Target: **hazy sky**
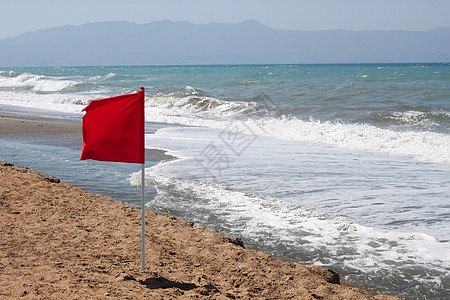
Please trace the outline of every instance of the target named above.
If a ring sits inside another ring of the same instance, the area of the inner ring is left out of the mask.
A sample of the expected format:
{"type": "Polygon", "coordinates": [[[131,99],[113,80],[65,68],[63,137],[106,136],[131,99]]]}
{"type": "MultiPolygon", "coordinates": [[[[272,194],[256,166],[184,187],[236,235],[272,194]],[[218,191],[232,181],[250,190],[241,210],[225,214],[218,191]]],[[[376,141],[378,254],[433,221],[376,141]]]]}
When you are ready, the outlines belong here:
{"type": "Polygon", "coordinates": [[[52,27],[66,25],[80,25],[88,22],[125,20],[137,23],[144,23],[166,19],[177,21],[188,21],[195,24],[217,23],[235,23],[250,19],[255,19],[270,27],[281,29],[316,30],[334,29],[357,30],[426,30],[438,27],[450,27],[450,0],[161,0],[155,1],[147,0],[0,0],[0,38],[13,37],[21,33],[52,27]]]}

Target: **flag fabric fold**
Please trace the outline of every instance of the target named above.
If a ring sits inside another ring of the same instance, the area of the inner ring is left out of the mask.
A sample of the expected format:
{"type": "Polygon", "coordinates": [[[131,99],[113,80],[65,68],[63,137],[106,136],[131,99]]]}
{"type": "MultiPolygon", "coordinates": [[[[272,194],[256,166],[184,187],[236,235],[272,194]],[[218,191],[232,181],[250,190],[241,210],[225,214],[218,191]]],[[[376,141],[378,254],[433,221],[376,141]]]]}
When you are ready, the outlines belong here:
{"type": "Polygon", "coordinates": [[[80,160],[90,159],[104,161],[134,163],[145,164],[144,128],[145,124],[144,117],[144,89],[142,86],[140,91],[136,93],[91,101],[90,104],[83,109],[86,113],[83,118],[82,130],[83,132],[83,142],[80,160]]]}

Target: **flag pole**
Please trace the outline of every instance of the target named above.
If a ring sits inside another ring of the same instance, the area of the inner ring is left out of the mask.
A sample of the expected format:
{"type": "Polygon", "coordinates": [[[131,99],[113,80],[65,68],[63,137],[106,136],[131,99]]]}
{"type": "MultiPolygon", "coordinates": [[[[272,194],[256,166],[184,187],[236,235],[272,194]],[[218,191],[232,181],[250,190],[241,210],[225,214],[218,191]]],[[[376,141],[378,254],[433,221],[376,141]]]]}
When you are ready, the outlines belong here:
{"type": "MultiPolygon", "coordinates": [[[[142,161],[141,168],[141,219],[142,227],[141,238],[142,242],[141,249],[142,247],[141,252],[142,270],[145,271],[145,208],[144,201],[145,179],[145,154],[144,155],[143,163],[142,161]]],[[[144,95],[145,91],[144,87],[141,87],[140,90],[142,94],[141,100],[142,102],[142,108],[141,112],[142,122],[142,130],[143,130],[142,134],[145,135],[145,112],[144,108],[145,102],[145,97],[144,95]]],[[[142,145],[144,152],[145,153],[145,138],[144,136],[143,142],[144,144],[142,145]]]]}
{"type": "Polygon", "coordinates": [[[144,198],[145,178],[144,165],[146,164],[141,164],[141,217],[142,229],[141,236],[142,244],[141,248],[142,254],[141,252],[142,268],[143,272],[145,269],[145,213],[144,198]]]}

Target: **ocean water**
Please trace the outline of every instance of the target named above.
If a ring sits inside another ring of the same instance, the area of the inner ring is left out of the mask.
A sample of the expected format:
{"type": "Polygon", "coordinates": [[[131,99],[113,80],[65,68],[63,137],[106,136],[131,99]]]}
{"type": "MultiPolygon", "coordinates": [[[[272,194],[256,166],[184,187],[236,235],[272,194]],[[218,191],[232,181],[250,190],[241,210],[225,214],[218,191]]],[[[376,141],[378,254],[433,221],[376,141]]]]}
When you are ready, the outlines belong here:
{"type": "MultiPolygon", "coordinates": [[[[312,262],[335,269],[351,281],[409,299],[450,299],[450,64],[355,64],[347,65],[175,66],[43,68],[0,68],[0,109],[81,120],[81,109],[94,99],[138,91],[140,86],[146,87],[146,147],[165,150],[179,159],[147,164],[148,207],[241,237],[247,245],[288,260],[312,262]]],[[[0,159],[25,164],[92,190],[106,193],[91,182],[98,179],[99,186],[120,190],[113,197],[130,202],[139,197],[139,166],[88,161],[78,162],[80,149],[53,144],[7,140],[0,145],[0,159]]]]}

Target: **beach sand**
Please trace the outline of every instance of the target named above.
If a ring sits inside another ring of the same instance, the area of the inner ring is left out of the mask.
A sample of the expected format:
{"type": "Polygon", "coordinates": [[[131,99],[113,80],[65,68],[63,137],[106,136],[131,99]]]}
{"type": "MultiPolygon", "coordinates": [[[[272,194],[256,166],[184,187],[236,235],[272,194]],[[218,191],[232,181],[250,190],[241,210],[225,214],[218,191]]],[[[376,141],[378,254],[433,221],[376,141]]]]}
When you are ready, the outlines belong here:
{"type": "MultiPolygon", "coordinates": [[[[206,299],[397,299],[386,295],[381,295],[343,282],[337,273],[329,269],[311,265],[283,261],[258,251],[246,248],[240,240],[232,238],[184,220],[146,211],[146,271],[141,270],[140,210],[130,205],[92,193],[25,168],[18,168],[1,164],[0,172],[0,299],[25,297],[30,299],[41,298],[68,299],[76,298],[175,299],[195,298],[206,299]]],[[[48,134],[59,137],[79,139],[81,134],[80,124],[50,119],[0,113],[0,137],[23,137],[48,134]]]]}
{"type": "Polygon", "coordinates": [[[0,137],[9,138],[22,138],[45,137],[53,137],[59,139],[69,139],[82,140],[82,135],[81,122],[72,122],[64,120],[44,117],[24,115],[6,112],[0,112],[0,137]]]}

